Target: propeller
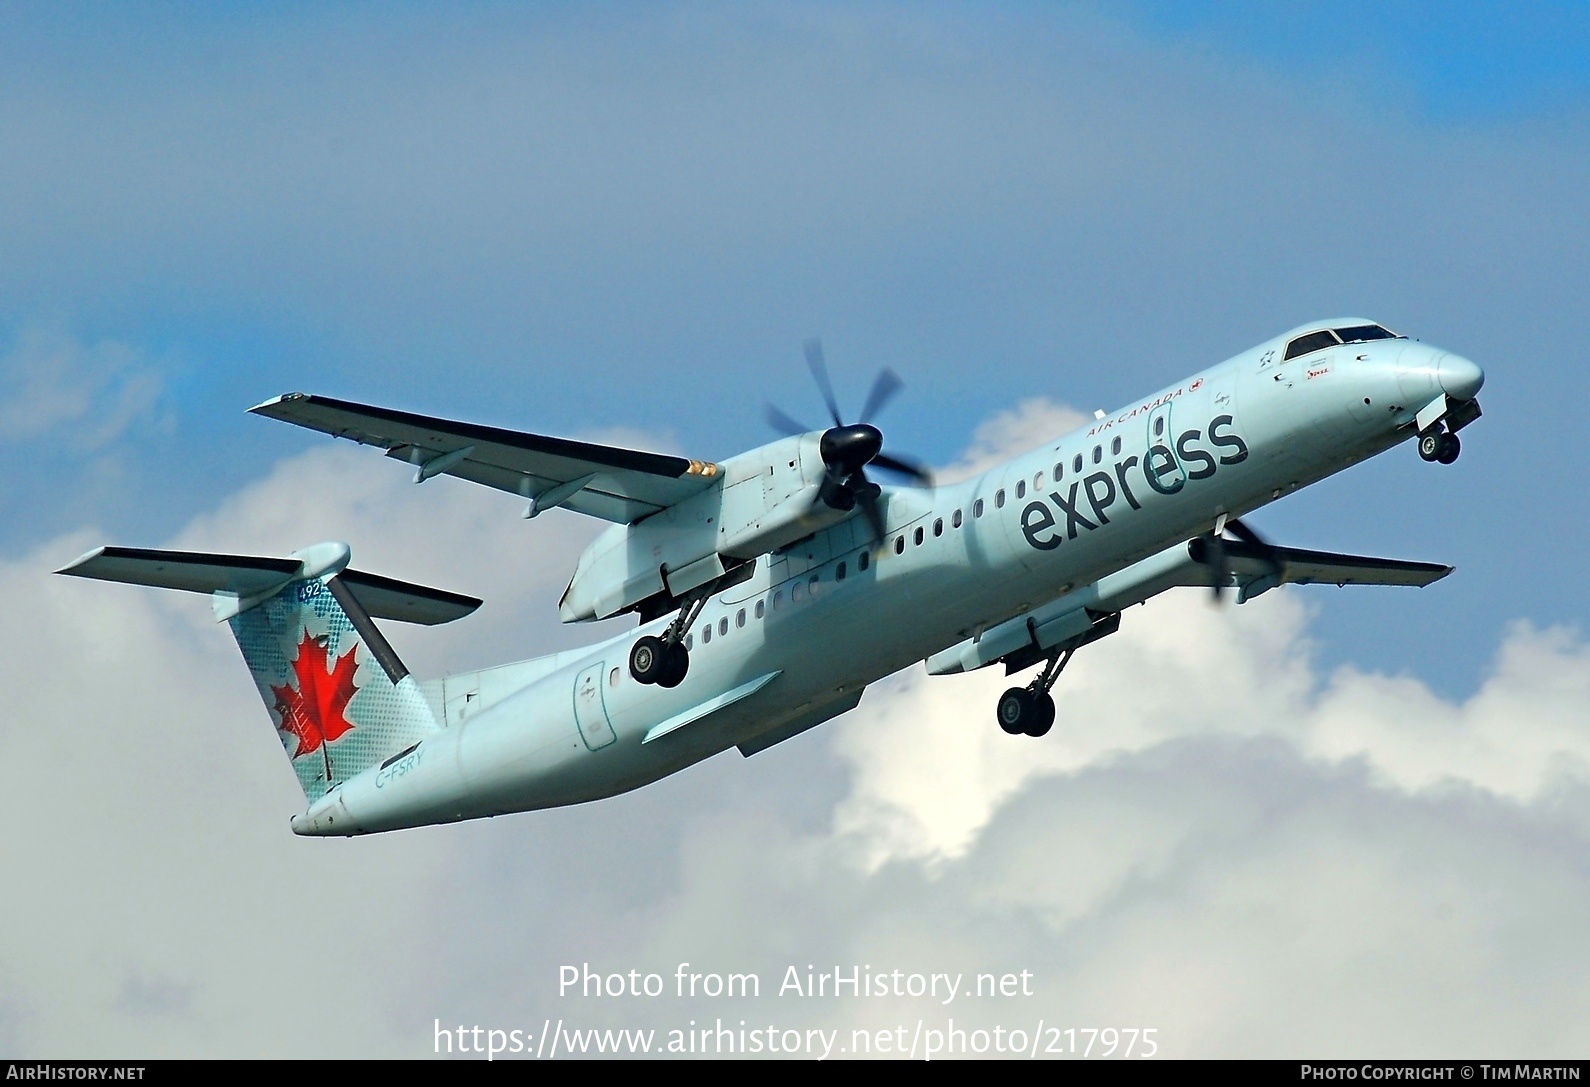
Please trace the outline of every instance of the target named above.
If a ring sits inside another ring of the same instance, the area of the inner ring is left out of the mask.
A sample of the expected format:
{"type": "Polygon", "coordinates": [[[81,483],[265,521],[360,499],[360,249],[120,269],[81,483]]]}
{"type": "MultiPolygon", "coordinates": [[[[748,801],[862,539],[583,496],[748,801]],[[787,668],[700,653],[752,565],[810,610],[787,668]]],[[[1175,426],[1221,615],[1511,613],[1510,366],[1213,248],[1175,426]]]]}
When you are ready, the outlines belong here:
{"type": "MultiPolygon", "coordinates": [[[[819,449],[828,473],[818,496],[833,509],[848,511],[860,505],[877,540],[883,536],[885,527],[878,501],[882,489],[866,477],[865,469],[870,465],[905,477],[918,485],[932,487],[932,477],[926,469],[910,459],[883,453],[883,433],[870,422],[903,387],[903,381],[890,368],[884,368],[874,380],[857,423],[845,424],[828,373],[820,341],[814,338],[804,342],[804,353],[809,368],[834,425],[822,433],[819,449]]],[[[765,415],[770,425],[786,435],[805,434],[811,429],[769,403],[765,415]]]]}
{"type": "Polygon", "coordinates": [[[1212,531],[1189,541],[1189,555],[1194,561],[1207,565],[1210,586],[1215,604],[1223,604],[1223,592],[1232,583],[1231,552],[1234,546],[1240,556],[1262,559],[1274,566],[1279,566],[1275,548],[1237,518],[1222,518],[1212,531]],[[1228,531],[1237,539],[1227,540],[1223,534],[1228,531]]]}

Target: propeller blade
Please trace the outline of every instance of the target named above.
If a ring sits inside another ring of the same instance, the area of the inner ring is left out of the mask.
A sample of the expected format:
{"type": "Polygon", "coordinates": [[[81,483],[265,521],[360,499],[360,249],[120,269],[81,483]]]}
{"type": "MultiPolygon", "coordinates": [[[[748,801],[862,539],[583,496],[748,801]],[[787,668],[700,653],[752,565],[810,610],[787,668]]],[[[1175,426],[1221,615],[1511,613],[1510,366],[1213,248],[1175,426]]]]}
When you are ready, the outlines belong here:
{"type": "Polygon", "coordinates": [[[923,487],[933,487],[933,479],[929,471],[917,463],[880,452],[870,462],[870,466],[880,468],[909,477],[923,487]]]}
{"type": "Polygon", "coordinates": [[[835,426],[844,426],[836,398],[828,376],[820,340],[812,338],[805,341],[804,346],[805,356],[810,370],[828,407],[835,426]]]}
{"type": "Polygon", "coordinates": [[[877,376],[865,402],[859,421],[863,423],[870,422],[889,400],[903,388],[904,383],[894,371],[886,367],[877,376]]]}
{"type": "Polygon", "coordinates": [[[1223,590],[1229,586],[1231,575],[1229,560],[1224,539],[1213,533],[1208,533],[1194,538],[1189,544],[1189,557],[1207,568],[1209,584],[1216,604],[1222,603],[1223,590]]]}
{"type": "Polygon", "coordinates": [[[1238,538],[1254,546],[1267,548],[1271,546],[1256,532],[1236,518],[1230,518],[1225,523],[1225,528],[1238,538]]]}
{"type": "Polygon", "coordinates": [[[1210,581],[1214,603],[1223,604],[1223,593],[1230,581],[1230,567],[1224,541],[1220,536],[1210,535],[1206,547],[1206,552],[1210,573],[1210,581]]]}
{"type": "Polygon", "coordinates": [[[775,407],[769,403],[765,410],[765,419],[772,427],[787,436],[792,436],[806,433],[811,429],[775,407]]]}
{"type": "Polygon", "coordinates": [[[879,507],[880,491],[873,487],[864,487],[857,496],[857,500],[862,509],[871,530],[870,544],[875,544],[883,539],[885,532],[885,525],[882,513],[879,507]]]}

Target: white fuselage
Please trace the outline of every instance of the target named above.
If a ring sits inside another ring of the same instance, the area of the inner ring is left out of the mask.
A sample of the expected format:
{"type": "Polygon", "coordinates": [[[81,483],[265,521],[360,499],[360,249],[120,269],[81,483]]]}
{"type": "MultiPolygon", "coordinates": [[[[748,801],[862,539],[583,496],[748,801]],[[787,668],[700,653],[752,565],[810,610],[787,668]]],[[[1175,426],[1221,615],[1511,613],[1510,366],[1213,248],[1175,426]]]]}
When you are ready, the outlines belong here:
{"type": "Polygon", "coordinates": [[[885,539],[872,542],[865,519],[856,516],[757,563],[752,578],[712,598],[690,629],[690,672],[675,689],[639,684],[628,673],[627,656],[635,637],[664,629],[665,618],[585,649],[441,682],[432,693],[445,725],[402,759],[346,782],[294,820],[295,831],[310,834],[367,832],[572,804],[634,789],[735,745],[752,751],[853,706],[866,685],[1070,591],[1209,531],[1221,514],[1234,518],[1413,436],[1414,415],[1442,394],[1441,350],[1401,338],[1343,345],[1282,363],[1281,337],[1111,413],[972,479],[928,491],[888,490],[885,539]],[[748,687],[753,691],[714,711],[712,704],[748,687]]]}

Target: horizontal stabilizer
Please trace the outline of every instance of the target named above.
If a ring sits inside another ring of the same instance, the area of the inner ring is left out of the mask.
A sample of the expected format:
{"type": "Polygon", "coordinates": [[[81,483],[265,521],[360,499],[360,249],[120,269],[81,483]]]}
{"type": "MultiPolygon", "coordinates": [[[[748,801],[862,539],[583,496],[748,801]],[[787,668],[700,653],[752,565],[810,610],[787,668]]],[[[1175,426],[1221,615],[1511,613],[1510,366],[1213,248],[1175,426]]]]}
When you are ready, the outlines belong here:
{"type": "Polygon", "coordinates": [[[243,556],[106,546],[90,552],[56,572],[73,576],[201,593],[228,592],[250,597],[280,585],[298,575],[302,567],[300,559],[243,556]]]}
{"type": "MultiPolygon", "coordinates": [[[[90,552],[56,573],[80,577],[208,594],[225,593],[248,599],[267,594],[299,578],[319,576],[323,571],[312,548],[299,557],[282,558],[232,555],[106,546],[90,552]]],[[[342,570],[341,580],[370,616],[426,625],[445,623],[469,615],[483,603],[480,599],[353,570],[342,570]]]]}

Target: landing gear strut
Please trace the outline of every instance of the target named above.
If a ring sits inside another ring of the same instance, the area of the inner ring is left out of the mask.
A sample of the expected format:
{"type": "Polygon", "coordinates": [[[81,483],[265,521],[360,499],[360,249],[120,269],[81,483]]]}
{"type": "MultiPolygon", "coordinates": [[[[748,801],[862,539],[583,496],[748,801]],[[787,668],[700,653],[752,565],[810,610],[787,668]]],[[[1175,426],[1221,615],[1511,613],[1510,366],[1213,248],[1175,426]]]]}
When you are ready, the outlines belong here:
{"type": "Polygon", "coordinates": [[[667,688],[677,687],[686,676],[689,666],[689,654],[683,643],[684,632],[695,621],[708,599],[702,596],[684,605],[662,636],[645,635],[635,641],[629,656],[629,670],[635,680],[643,684],[654,684],[667,688]]]}
{"type": "Polygon", "coordinates": [[[1438,462],[1444,464],[1451,464],[1458,458],[1461,448],[1460,440],[1456,434],[1445,430],[1433,428],[1419,435],[1418,448],[1420,457],[1428,462],[1438,462]]]}
{"type": "Polygon", "coordinates": [[[1052,728],[1056,713],[1055,704],[1049,692],[1075,651],[1075,647],[1049,657],[1045,666],[1031,684],[1024,688],[1011,687],[1000,698],[997,705],[997,716],[1001,729],[1012,735],[1024,734],[1036,737],[1045,735],[1052,728]]]}

